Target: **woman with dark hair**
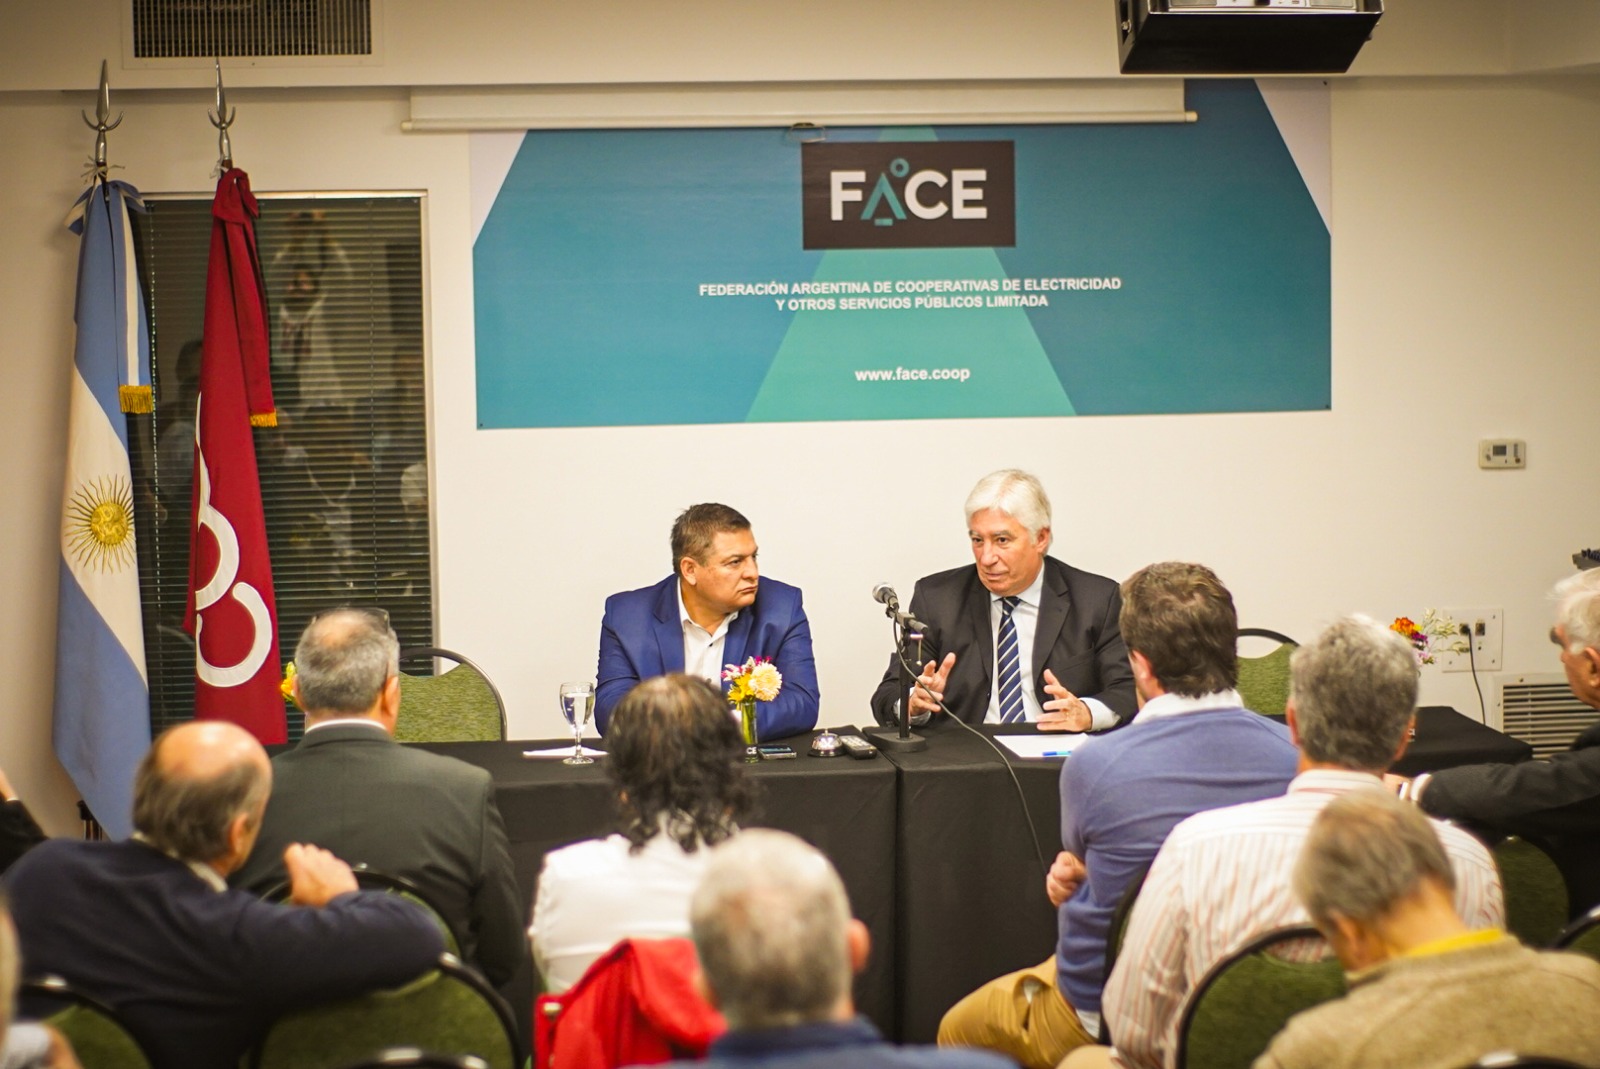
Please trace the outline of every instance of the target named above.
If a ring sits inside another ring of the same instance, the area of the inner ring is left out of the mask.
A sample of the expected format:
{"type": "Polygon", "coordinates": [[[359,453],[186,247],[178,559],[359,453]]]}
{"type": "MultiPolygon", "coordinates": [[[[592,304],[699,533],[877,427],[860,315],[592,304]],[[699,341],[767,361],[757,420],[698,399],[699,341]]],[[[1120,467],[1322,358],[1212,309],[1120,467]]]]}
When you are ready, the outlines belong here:
{"type": "Polygon", "coordinates": [[[702,679],[676,674],[647,679],[636,686],[615,706],[606,735],[608,772],[616,788],[622,827],[619,834],[574,844],[546,855],[536,894],[530,936],[535,962],[550,993],[562,992],[578,980],[593,961],[624,937],[661,938],[688,935],[688,904],[706,864],[708,849],[731,836],[750,809],[753,788],[744,770],[742,737],[726,700],[716,687],[702,679]]]}

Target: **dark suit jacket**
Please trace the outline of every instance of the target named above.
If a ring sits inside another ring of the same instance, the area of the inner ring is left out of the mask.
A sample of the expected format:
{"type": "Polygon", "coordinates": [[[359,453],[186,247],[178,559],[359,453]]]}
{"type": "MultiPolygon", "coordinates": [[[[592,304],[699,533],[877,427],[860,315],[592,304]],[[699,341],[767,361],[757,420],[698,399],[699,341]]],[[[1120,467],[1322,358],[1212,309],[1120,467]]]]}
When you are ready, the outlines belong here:
{"type": "Polygon", "coordinates": [[[408,878],[436,906],[461,941],[463,956],[497,986],[509,980],[526,956],[526,905],[517,887],[505,831],[488,772],[462,761],[396,743],[379,725],[330,725],[309,731],[297,747],[273,758],[274,782],[257,844],[246,864],[229,881],[259,894],[285,879],[282,857],[286,845],[299,841],[323,847],[351,864],[362,862],[384,873],[408,878]]]}
{"type": "MultiPolygon", "coordinates": [[[[771,658],[784,679],[776,701],[758,704],[758,735],[764,740],[808,731],[815,726],[820,703],[809,628],[799,588],[763,577],[754,604],[740,612],[728,629],[722,661],[726,664],[741,664],[751,656],[771,658]]],[[[595,710],[596,725],[603,734],[616,703],[642,679],[684,670],[683,634],[677,599],[675,575],[653,586],[617,594],[607,598],[600,639],[595,710]]]]}
{"type": "Polygon", "coordinates": [[[5,875],[27,975],[55,974],[118,1011],[157,1069],[236,1069],[241,1055],[286,1010],[402,984],[434,965],[445,944],[437,928],[420,908],[395,896],[378,893],[345,894],[319,909],[268,904],[242,891],[217,892],[181,863],[139,842],[92,843],[59,839],[40,844],[5,875]]]}
{"type": "Polygon", "coordinates": [[[1482,764],[1445,769],[1432,774],[1422,793],[1422,807],[1431,814],[1542,841],[1552,852],[1568,881],[1574,909],[1600,903],[1600,851],[1594,846],[1600,835],[1600,727],[1598,723],[1581,732],[1568,751],[1549,758],[1512,765],[1482,764]]]}
{"type": "MultiPolygon", "coordinates": [[[[1120,597],[1116,583],[1046,556],[1040,612],[1033,651],[1034,691],[1045,702],[1043,671],[1048,667],[1063,686],[1081,698],[1096,698],[1120,716],[1119,726],[1131,720],[1136,712],[1133,677],[1119,627],[1120,597]]],[[[957,660],[948,679],[944,700],[951,712],[970,723],[982,722],[988,710],[994,657],[994,641],[989,592],[981,582],[974,564],[927,576],[917,582],[910,604],[911,614],[930,626],[924,633],[923,661],[940,661],[948,652],[956,652],[957,660]]],[[[873,714],[881,724],[896,724],[895,704],[899,695],[899,665],[894,657],[872,699],[873,714]]]]}
{"type": "Polygon", "coordinates": [[[44,841],[46,837],[20,799],[14,799],[0,804],[0,873],[4,871],[30,849],[44,841]]]}

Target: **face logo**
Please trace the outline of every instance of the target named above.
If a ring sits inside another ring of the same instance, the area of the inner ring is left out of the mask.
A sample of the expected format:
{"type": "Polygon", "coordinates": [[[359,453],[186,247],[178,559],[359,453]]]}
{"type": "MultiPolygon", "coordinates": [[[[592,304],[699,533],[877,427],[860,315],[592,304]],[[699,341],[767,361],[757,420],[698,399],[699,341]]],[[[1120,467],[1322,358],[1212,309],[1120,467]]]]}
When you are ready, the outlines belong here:
{"type": "Polygon", "coordinates": [[[808,249],[856,248],[1007,247],[1015,245],[1014,145],[1010,142],[883,142],[833,143],[821,142],[802,145],[804,247],[808,249]]]}
{"type": "MultiPolygon", "coordinates": [[[[957,168],[948,176],[937,170],[925,169],[909,176],[910,164],[903,158],[895,158],[886,172],[880,173],[859,218],[880,226],[892,226],[897,220],[906,221],[908,210],[919,219],[934,220],[950,214],[953,219],[986,219],[989,213],[983,202],[983,186],[987,178],[987,170],[979,168],[957,168]],[[893,179],[905,179],[898,194],[893,179]],[[925,197],[924,190],[931,186],[934,190],[925,197]],[[947,186],[950,190],[947,200],[944,191],[947,186]]],[[[862,185],[868,176],[865,171],[835,170],[830,172],[830,217],[833,222],[845,221],[847,203],[862,201],[862,185]]]]}

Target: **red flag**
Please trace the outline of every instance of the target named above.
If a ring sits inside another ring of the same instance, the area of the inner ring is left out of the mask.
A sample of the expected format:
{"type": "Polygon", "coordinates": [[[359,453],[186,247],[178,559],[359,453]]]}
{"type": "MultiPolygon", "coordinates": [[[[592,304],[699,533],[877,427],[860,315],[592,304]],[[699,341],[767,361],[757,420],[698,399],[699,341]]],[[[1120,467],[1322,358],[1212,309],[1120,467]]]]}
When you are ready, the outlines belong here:
{"type": "Polygon", "coordinates": [[[281,692],[275,602],[262,501],[251,426],[274,426],[265,289],[254,234],[257,206],[244,171],[230,168],[220,179],[214,203],[205,305],[191,522],[190,580],[185,624],[196,640],[196,718],[233,720],[265,743],[286,742],[285,704],[281,692]]]}

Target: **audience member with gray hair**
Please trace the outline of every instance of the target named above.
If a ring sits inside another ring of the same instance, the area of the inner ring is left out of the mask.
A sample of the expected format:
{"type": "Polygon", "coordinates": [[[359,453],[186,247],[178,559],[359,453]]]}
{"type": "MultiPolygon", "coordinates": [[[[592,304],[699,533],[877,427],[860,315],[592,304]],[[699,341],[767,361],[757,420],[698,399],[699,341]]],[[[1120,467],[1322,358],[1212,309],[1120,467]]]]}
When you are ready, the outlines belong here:
{"type": "Polygon", "coordinates": [[[314,842],[350,862],[411,881],[448,924],[464,957],[496,985],[508,982],[526,956],[525,914],[489,772],[453,758],[399,745],[393,738],[400,705],[398,669],[399,641],[382,610],[340,608],[317,616],[306,628],[295,650],[294,698],[306,713],[306,732],[299,745],[272,760],[276,781],[256,849],[230,882],[260,894],[283,880],[282,851],[290,841],[314,842]]]}
{"type": "Polygon", "coordinates": [[[916,1047],[897,1048],[886,1042],[871,1024],[855,1015],[851,991],[852,976],[865,968],[870,942],[865,925],[852,918],[843,884],[826,856],[797,838],[779,831],[749,830],[716,848],[690,907],[692,937],[700,958],[704,994],[726,1017],[730,1030],[712,1044],[707,1061],[677,1064],[718,1068],[846,1065],[860,1069],[1000,1069],[1013,1063],[987,1052],[916,1047]]]}
{"type": "MultiPolygon", "coordinates": [[[[1600,807],[1600,724],[1593,724],[1578,735],[1569,750],[1549,758],[1512,765],[1472,765],[1443,770],[1401,785],[1402,793],[1433,815],[1482,827],[1502,835],[1517,835],[1537,839],[1552,853],[1566,878],[1572,912],[1577,917],[1600,902],[1600,807]]],[[[1584,704],[1600,709],[1600,568],[1572,575],[1555,587],[1556,621],[1550,632],[1573,694],[1584,704]]]]}
{"type": "Polygon", "coordinates": [[[1314,824],[1293,872],[1293,891],[1349,971],[1349,995],[1296,1015],[1255,1063],[1255,1069],[1457,1069],[1498,1050],[1600,1066],[1600,963],[1575,954],[1533,951],[1498,930],[1472,931],[1452,906],[1452,885],[1457,877],[1437,834],[1439,826],[1405,803],[1383,792],[1361,790],[1329,802],[1314,824]]]}
{"type": "Polygon", "coordinates": [[[32,973],[52,973],[117,1010],[157,1069],[235,1069],[241,1056],[285,1010],[404,983],[432,965],[444,948],[440,932],[422,909],[395,896],[360,892],[349,866],[317,847],[294,843],[283,851],[293,907],[267,903],[224,882],[253,849],[271,786],[273,771],[258,741],[234,724],[207,720],[171,728],[155,740],[135,775],[134,837],[119,843],[50,840],[29,851],[6,875],[24,960],[32,973]]]}
{"type": "MultiPolygon", "coordinates": [[[[1103,1010],[1116,1047],[1085,1048],[1068,1059],[1073,1069],[1102,1064],[1149,1069],[1172,1069],[1181,1008],[1210,967],[1253,937],[1277,927],[1305,922],[1305,913],[1288,891],[1290,872],[1317,814],[1334,799],[1352,793],[1382,794],[1382,774],[1405,747],[1418,691],[1417,665],[1408,645],[1398,634],[1363,616],[1348,616],[1336,622],[1296,651],[1291,662],[1291,693],[1286,712],[1291,735],[1299,750],[1298,772],[1284,796],[1201,813],[1178,824],[1162,846],[1136,902],[1118,960],[1105,988],[1103,1010]]],[[[1494,929],[1504,922],[1503,899],[1495,866],[1484,846],[1463,831],[1440,824],[1458,909],[1472,929],[1494,929]]]]}
{"type": "MultiPolygon", "coordinates": [[[[908,698],[913,724],[937,721],[942,706],[966,722],[1033,722],[1042,730],[1081,731],[1109,729],[1132,720],[1138,708],[1119,623],[1119,594],[1113,580],[1074,568],[1049,555],[1053,543],[1050,503],[1038,478],[1026,472],[1006,468],[983,477],[968,495],[964,511],[974,564],[923,577],[916,584],[908,609],[925,624],[921,673],[908,698]]],[[[893,658],[870,703],[878,723],[897,725],[902,703],[899,662],[893,658]]]]}

